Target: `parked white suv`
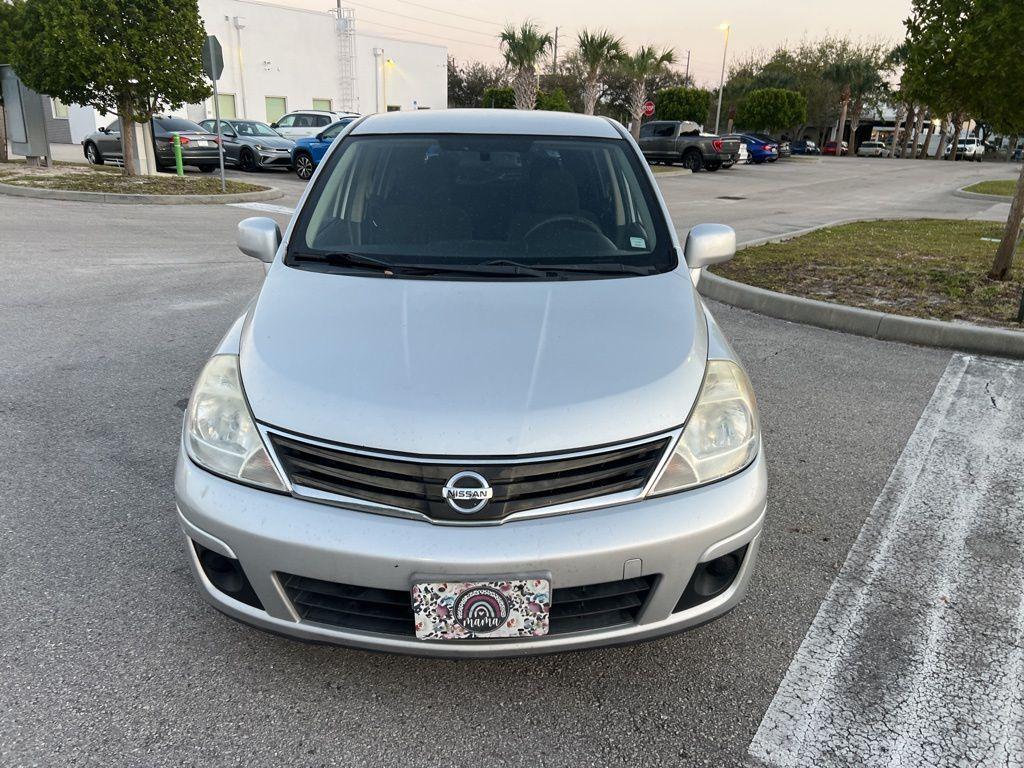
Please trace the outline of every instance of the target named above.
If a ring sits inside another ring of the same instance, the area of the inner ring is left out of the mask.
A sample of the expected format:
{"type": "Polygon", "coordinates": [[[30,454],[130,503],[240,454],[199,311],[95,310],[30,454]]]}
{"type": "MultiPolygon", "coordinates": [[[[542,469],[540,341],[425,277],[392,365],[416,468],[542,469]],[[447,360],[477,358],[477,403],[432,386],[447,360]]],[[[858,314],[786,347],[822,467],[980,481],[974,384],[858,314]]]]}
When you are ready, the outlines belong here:
{"type": "Polygon", "coordinates": [[[253,217],[238,224],[239,249],[267,263],[265,283],[201,372],[187,409],[174,485],[188,560],[206,599],[231,617],[294,637],[404,653],[464,657],[520,655],[624,643],[661,636],[704,623],[738,605],[750,580],[765,518],[767,483],[756,403],[746,372],[694,287],[702,269],[733,257],[736,233],[720,223],[697,225],[680,243],[657,185],[636,143],[619,123],[599,117],[534,111],[472,109],[378,114],[355,121],[335,140],[317,169],[284,236],[273,219],[253,217]]]}
{"type": "Polygon", "coordinates": [[[297,110],[284,115],[277,122],[270,124],[278,133],[287,138],[295,140],[299,138],[317,136],[325,127],[346,117],[353,116],[354,113],[319,110],[297,110]]]}
{"type": "Polygon", "coordinates": [[[860,144],[857,149],[857,155],[860,157],[884,157],[888,155],[886,148],[884,143],[879,141],[865,141],[860,144]]]}
{"type": "MultiPolygon", "coordinates": [[[[973,160],[978,162],[982,161],[985,149],[983,141],[975,137],[968,138],[957,140],[957,160],[973,160]]],[[[950,157],[952,150],[952,143],[946,149],[944,153],[946,157],[950,157]]]]}

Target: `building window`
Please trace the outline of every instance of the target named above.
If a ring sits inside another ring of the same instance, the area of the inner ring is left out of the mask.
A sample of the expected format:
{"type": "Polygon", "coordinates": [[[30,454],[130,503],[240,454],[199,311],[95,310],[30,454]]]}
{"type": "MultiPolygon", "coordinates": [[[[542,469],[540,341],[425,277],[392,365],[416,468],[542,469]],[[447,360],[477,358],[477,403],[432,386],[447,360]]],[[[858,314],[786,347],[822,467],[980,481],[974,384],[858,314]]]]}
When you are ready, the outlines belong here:
{"type": "Polygon", "coordinates": [[[401,105],[396,105],[391,104],[387,105],[387,112],[401,111],[401,105]]]}
{"type": "Polygon", "coordinates": [[[237,117],[235,103],[235,98],[234,94],[226,93],[219,93],[217,99],[217,105],[219,108],[221,119],[233,119],[237,117]]]}
{"type": "Polygon", "coordinates": [[[279,121],[281,117],[287,113],[287,103],[285,97],[267,96],[265,100],[266,121],[269,123],[274,123],[279,121]]]}
{"type": "Polygon", "coordinates": [[[51,101],[53,118],[58,119],[69,119],[69,113],[68,106],[56,98],[52,98],[51,101]]]}
{"type": "Polygon", "coordinates": [[[325,111],[331,111],[332,107],[332,100],[328,99],[314,98],[312,101],[312,108],[316,110],[325,111]]]}

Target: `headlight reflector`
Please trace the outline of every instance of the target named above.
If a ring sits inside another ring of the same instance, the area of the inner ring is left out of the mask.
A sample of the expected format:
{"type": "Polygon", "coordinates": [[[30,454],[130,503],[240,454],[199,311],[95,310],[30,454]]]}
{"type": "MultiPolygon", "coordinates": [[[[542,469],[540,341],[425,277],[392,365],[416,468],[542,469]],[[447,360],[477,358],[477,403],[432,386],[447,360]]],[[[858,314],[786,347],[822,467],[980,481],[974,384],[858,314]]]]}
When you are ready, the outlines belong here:
{"type": "Polygon", "coordinates": [[[696,405],[670,458],[654,486],[651,495],[670,493],[706,484],[734,474],[747,467],[756,455],[760,440],[758,416],[755,398],[747,376],[737,364],[724,360],[709,360],[703,386],[696,405]]]}
{"type": "Polygon", "coordinates": [[[189,403],[185,425],[185,443],[189,455],[195,463],[215,473],[234,480],[279,491],[285,491],[286,487],[271,460],[249,411],[241,386],[237,355],[215,355],[208,362],[201,373],[189,403]]]}

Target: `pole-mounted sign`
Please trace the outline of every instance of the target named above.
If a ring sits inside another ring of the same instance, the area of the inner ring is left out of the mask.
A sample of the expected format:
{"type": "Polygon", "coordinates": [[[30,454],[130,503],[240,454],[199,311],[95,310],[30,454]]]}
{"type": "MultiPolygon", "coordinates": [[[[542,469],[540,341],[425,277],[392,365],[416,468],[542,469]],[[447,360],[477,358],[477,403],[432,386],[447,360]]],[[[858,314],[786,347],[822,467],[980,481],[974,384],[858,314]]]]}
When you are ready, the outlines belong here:
{"type": "Polygon", "coordinates": [[[226,192],[226,186],[224,164],[223,135],[221,129],[218,86],[217,82],[223,72],[224,66],[222,48],[216,36],[207,36],[202,52],[202,58],[203,70],[213,83],[216,130],[219,153],[220,172],[222,192],[226,192]]]}

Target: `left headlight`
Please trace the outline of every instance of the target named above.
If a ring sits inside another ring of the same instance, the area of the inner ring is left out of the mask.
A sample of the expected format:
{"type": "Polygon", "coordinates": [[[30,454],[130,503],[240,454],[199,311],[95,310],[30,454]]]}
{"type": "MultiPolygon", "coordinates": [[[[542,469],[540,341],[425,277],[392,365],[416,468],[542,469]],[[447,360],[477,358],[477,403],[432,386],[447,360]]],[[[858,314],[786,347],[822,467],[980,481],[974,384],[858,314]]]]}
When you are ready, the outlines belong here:
{"type": "Polygon", "coordinates": [[[732,475],[747,467],[756,456],[760,440],[759,426],[756,402],[747,376],[737,364],[724,360],[710,360],[698,401],[670,458],[653,488],[651,495],[670,493],[706,484],[732,475]]]}
{"type": "Polygon", "coordinates": [[[199,377],[188,406],[185,424],[185,443],[188,454],[195,463],[214,473],[242,482],[277,491],[286,491],[286,487],[271,460],[248,408],[242,389],[236,355],[216,355],[209,360],[199,377]]]}

